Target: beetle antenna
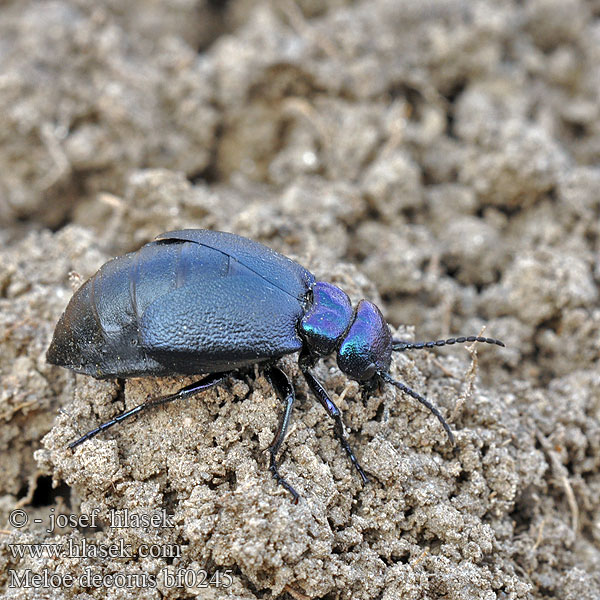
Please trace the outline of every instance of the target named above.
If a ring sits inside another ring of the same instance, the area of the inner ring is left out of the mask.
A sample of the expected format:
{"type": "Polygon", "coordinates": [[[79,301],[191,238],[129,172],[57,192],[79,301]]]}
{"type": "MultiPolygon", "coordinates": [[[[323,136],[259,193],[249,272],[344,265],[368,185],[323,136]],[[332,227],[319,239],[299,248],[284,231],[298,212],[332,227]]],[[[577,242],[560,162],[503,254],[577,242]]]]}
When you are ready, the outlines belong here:
{"type": "Polygon", "coordinates": [[[505,345],[502,341],[492,338],[476,336],[470,336],[466,337],[462,336],[460,337],[424,342],[413,342],[397,339],[392,339],[392,350],[397,351],[414,350],[437,347],[448,345],[468,343],[477,342],[497,345],[505,348],[505,345]]]}
{"type": "Polygon", "coordinates": [[[448,424],[437,408],[431,404],[428,400],[417,393],[409,387],[402,383],[392,378],[388,373],[382,372],[380,375],[382,379],[418,401],[426,407],[434,414],[441,424],[446,432],[451,443],[454,447],[455,443],[454,436],[448,424]]]}

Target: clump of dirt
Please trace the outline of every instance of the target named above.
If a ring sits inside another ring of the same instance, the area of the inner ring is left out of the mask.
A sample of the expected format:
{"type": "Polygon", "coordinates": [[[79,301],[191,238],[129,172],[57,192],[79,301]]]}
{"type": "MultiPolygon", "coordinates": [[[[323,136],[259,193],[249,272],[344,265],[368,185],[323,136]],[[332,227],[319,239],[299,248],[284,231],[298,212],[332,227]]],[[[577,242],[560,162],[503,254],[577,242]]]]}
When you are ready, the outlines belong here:
{"type": "Polygon", "coordinates": [[[600,138],[597,97],[598,9],[585,0],[519,2],[380,0],[365,2],[141,2],[5,1],[0,8],[0,240],[0,374],[0,467],[0,582],[7,598],[311,598],[594,599],[600,597],[600,247],[600,138]],[[66,445],[88,430],[151,396],[165,395],[194,380],[177,377],[99,381],[49,366],[44,358],[54,327],[74,288],[112,256],[135,249],[164,231],[189,227],[234,231],[283,252],[348,292],[354,304],[364,296],[377,304],[401,339],[432,339],[481,332],[504,340],[506,348],[483,346],[395,354],[390,373],[435,403],[449,422],[458,443],[452,449],[438,420],[420,404],[385,385],[364,401],[359,386],[341,375],[332,356],[313,369],[342,411],[350,443],[371,480],[365,487],[333,434],[331,421],[310,393],[292,355],[280,361],[298,392],[293,425],[284,444],[281,472],[302,495],[296,506],[268,474],[268,452],[283,406],[259,368],[247,372],[189,400],[164,406],[105,432],[72,451],[66,445]]]}

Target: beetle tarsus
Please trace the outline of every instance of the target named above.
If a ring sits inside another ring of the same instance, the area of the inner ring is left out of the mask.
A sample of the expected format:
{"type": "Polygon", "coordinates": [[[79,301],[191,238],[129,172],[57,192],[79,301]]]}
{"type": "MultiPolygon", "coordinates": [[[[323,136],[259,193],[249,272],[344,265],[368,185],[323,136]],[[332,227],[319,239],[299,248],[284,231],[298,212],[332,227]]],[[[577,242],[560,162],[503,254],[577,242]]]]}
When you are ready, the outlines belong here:
{"type": "Polygon", "coordinates": [[[270,459],[270,463],[269,468],[277,484],[281,485],[285,489],[292,495],[292,503],[297,504],[300,497],[298,493],[280,474],[276,463],[275,454],[271,451],[270,459]]]}
{"type": "Polygon", "coordinates": [[[277,483],[286,489],[293,497],[292,501],[295,505],[299,499],[299,493],[279,474],[276,457],[285,438],[291,418],[292,410],[295,399],[295,394],[294,389],[287,376],[282,370],[275,366],[270,366],[266,371],[266,375],[273,386],[277,394],[285,403],[285,408],[283,413],[275,436],[269,448],[270,458],[269,469],[277,483]]]}
{"type": "Polygon", "coordinates": [[[162,397],[151,398],[131,409],[123,412],[110,420],[89,431],[78,439],[68,444],[69,449],[73,449],[84,442],[91,438],[128,418],[133,416],[147,409],[158,406],[163,405],[178,399],[189,398],[198,393],[216,385],[224,379],[232,375],[232,371],[225,373],[217,373],[211,374],[200,380],[182,388],[176,392],[170,395],[162,397]]]}

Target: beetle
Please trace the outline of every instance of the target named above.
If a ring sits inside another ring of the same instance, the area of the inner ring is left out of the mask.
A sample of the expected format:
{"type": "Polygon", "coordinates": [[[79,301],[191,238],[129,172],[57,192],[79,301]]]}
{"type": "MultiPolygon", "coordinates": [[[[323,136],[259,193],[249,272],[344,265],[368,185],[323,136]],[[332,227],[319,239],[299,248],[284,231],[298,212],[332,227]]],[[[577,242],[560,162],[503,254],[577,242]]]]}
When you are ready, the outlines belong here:
{"type": "Polygon", "coordinates": [[[382,382],[389,383],[427,407],[436,416],[454,445],[453,433],[440,412],[429,401],[389,374],[392,352],[471,342],[505,345],[494,338],[472,336],[417,343],[392,338],[391,332],[378,307],[363,298],[354,308],[347,294],[334,284],[316,280],[314,275],[296,262],[255,241],[234,234],[200,229],[188,229],[164,233],[138,250],[107,262],[77,290],[60,318],[46,356],[48,362],[100,379],[150,376],[207,374],[203,378],[166,397],[152,398],[102,424],[69,444],[71,449],[120,422],[154,406],[189,397],[214,386],[243,368],[259,362],[285,407],[270,449],[269,468],[277,483],[283,486],[297,503],[300,494],[279,474],[277,457],[290,423],[295,391],[287,376],[275,363],[281,357],[299,351],[298,365],[309,387],[334,423],[335,434],[365,484],[368,480],[345,436],[341,413],[310,369],[322,358],[336,352],[337,366],[346,376],[359,382],[368,393],[382,382]]]}

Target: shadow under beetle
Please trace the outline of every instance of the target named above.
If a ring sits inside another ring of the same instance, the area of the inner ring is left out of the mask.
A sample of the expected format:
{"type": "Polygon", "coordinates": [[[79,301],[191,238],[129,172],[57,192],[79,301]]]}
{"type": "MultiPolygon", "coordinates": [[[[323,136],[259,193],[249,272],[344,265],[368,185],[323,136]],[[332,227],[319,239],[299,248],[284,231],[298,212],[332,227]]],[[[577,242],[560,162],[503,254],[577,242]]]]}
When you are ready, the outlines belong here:
{"type": "Polygon", "coordinates": [[[370,390],[383,380],[425,405],[439,420],[453,444],[452,431],[438,410],[427,400],[389,375],[392,352],[477,341],[504,346],[499,340],[474,336],[416,343],[393,339],[379,308],[364,299],[353,309],[347,294],[333,284],[319,281],[299,264],[257,242],[229,233],[191,229],[165,233],[136,251],[111,260],[81,286],[73,296],[56,327],[47,355],[47,361],[99,379],[207,373],[206,377],[166,397],[153,398],[109,420],[68,445],[73,448],[101,432],[147,408],[190,397],[223,381],[238,369],[263,361],[266,375],[286,405],[269,453],[272,476],[298,501],[299,495],[279,473],[276,459],[290,422],[295,393],[287,375],[274,364],[279,357],[299,351],[299,365],[308,385],[333,421],[335,434],[364,482],[368,480],[346,439],[340,411],[310,370],[320,358],[336,352],[338,369],[370,390]]]}

